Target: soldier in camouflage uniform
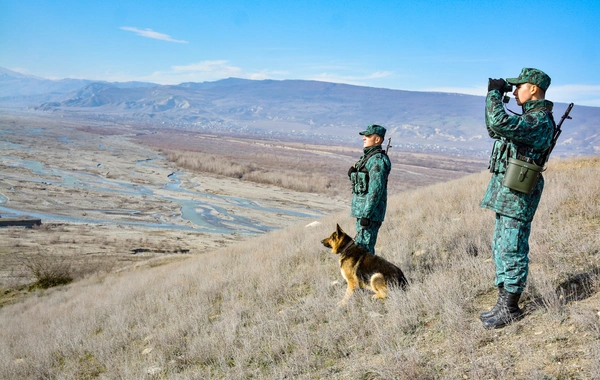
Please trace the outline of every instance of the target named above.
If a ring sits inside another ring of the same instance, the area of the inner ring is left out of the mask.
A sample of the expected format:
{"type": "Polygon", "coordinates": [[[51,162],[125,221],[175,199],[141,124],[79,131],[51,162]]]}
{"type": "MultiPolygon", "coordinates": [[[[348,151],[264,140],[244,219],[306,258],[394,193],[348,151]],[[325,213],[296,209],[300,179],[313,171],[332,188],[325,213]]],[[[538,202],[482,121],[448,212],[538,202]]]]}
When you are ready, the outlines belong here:
{"type": "Polygon", "coordinates": [[[496,269],[495,284],[499,290],[497,304],[488,312],[482,313],[480,317],[485,328],[500,328],[522,317],[523,312],[518,305],[519,298],[525,287],[528,273],[529,237],[533,218],[539,203],[544,185],[544,179],[540,176],[531,194],[520,192],[503,185],[508,159],[513,158],[542,165],[543,156],[550,146],[555,128],[555,124],[552,114],[553,103],[545,99],[545,93],[551,82],[550,76],[539,70],[530,68],[524,68],[518,78],[494,79],[489,80],[486,102],[485,118],[488,134],[495,140],[490,160],[490,169],[492,176],[480,206],[496,212],[495,227],[492,245],[492,253],[496,269]],[[522,106],[523,115],[509,115],[505,110],[502,102],[504,93],[511,90],[511,85],[517,85],[513,93],[518,105],[522,106]]]}
{"type": "Polygon", "coordinates": [[[364,247],[371,253],[375,254],[375,245],[379,229],[384,219],[387,202],[387,182],[391,167],[391,163],[387,155],[383,150],[381,145],[385,139],[386,128],[375,124],[368,126],[366,130],[360,133],[363,137],[363,154],[356,164],[350,168],[348,174],[351,180],[353,196],[352,198],[350,216],[356,218],[356,232],[355,243],[364,247]]]}

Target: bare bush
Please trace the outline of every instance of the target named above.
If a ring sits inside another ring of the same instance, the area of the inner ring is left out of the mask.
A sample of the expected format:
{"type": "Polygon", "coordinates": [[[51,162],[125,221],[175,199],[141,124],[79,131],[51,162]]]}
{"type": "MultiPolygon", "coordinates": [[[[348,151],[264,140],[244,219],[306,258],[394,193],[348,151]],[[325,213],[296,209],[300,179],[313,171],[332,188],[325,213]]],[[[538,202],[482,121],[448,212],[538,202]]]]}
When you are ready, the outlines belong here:
{"type": "Polygon", "coordinates": [[[71,263],[69,258],[65,256],[58,256],[53,254],[38,252],[34,254],[25,254],[19,255],[16,259],[24,269],[28,277],[33,278],[34,282],[30,285],[30,289],[40,288],[45,289],[57,286],[69,284],[74,280],[71,271],[71,263]]]}

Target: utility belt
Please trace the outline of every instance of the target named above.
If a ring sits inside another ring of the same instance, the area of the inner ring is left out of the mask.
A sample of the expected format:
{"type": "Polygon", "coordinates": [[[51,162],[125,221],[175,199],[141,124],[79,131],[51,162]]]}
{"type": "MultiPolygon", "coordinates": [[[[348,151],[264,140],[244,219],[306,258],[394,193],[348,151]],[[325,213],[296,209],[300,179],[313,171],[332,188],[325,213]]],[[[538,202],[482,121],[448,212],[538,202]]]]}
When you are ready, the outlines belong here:
{"type": "Polygon", "coordinates": [[[505,169],[504,178],[502,184],[510,189],[527,194],[532,193],[544,169],[544,167],[537,164],[534,159],[521,153],[519,147],[517,146],[516,152],[512,152],[511,145],[517,145],[506,140],[502,140],[502,143],[498,149],[493,150],[490,160],[490,171],[495,172],[500,159],[505,155],[505,169]]]}

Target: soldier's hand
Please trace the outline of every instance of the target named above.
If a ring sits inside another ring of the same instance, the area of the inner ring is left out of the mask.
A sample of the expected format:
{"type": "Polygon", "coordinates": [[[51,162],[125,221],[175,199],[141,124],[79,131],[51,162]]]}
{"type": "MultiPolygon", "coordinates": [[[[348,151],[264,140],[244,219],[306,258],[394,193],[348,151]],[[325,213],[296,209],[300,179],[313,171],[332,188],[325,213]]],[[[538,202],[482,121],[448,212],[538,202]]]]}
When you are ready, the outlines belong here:
{"type": "Polygon", "coordinates": [[[348,173],[349,178],[353,172],[357,172],[357,168],[354,166],[353,166],[349,168],[348,173]]]}
{"type": "Polygon", "coordinates": [[[362,217],[364,218],[360,218],[360,223],[361,227],[365,228],[369,227],[371,223],[370,219],[366,218],[362,217]]]}
{"type": "Polygon", "coordinates": [[[501,92],[505,89],[507,85],[505,80],[503,79],[495,79],[489,78],[488,85],[488,92],[492,90],[497,90],[501,92]]]}

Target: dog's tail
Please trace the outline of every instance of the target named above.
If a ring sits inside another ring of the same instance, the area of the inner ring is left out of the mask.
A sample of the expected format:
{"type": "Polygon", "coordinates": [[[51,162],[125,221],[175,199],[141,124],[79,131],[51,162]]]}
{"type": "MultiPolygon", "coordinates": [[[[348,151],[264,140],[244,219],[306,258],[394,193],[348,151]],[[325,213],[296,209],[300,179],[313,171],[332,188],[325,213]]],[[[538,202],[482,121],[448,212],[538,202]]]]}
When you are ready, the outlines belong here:
{"type": "Polygon", "coordinates": [[[397,276],[396,281],[398,286],[403,290],[405,290],[408,286],[408,282],[404,274],[401,269],[397,268],[397,276]]]}

